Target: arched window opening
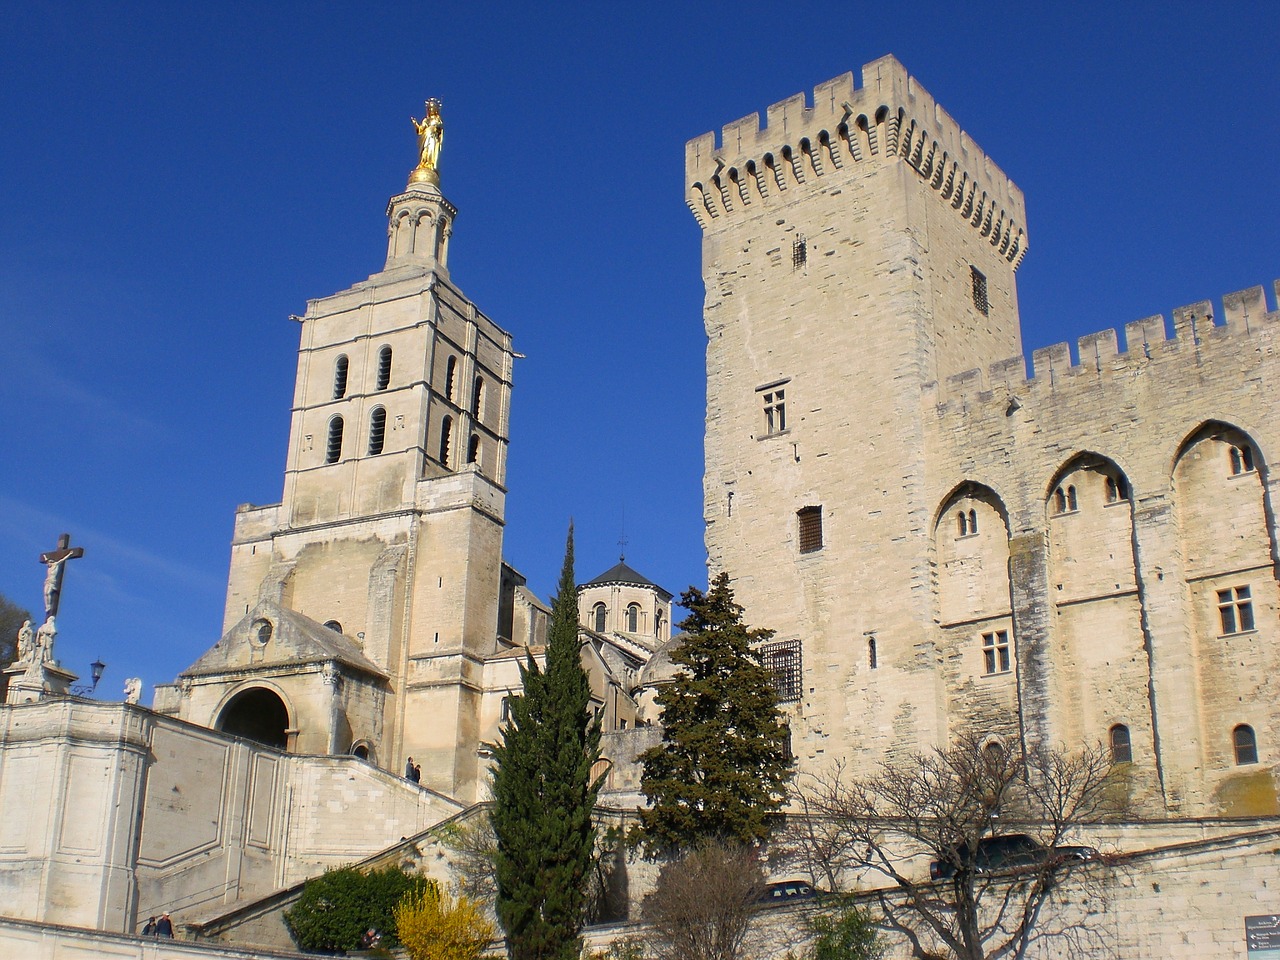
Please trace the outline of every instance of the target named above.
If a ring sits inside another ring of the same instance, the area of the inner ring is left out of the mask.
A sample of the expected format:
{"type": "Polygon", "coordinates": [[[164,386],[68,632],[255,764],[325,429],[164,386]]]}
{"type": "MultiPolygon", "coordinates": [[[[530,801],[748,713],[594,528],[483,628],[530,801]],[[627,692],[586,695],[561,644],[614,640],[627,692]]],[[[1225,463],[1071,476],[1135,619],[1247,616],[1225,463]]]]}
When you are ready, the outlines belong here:
{"type": "Polygon", "coordinates": [[[601,602],[594,605],[593,610],[593,614],[594,628],[596,632],[604,632],[606,628],[606,623],[607,609],[604,603],[601,602]]]}
{"type": "Polygon", "coordinates": [[[957,515],[958,527],[958,535],[961,537],[967,536],[969,532],[968,525],[968,515],[965,510],[960,510],[957,515]]]}
{"type": "Polygon", "coordinates": [[[370,749],[368,744],[364,742],[358,742],[352,746],[351,755],[365,762],[369,762],[371,758],[370,749]]]}
{"type": "Polygon", "coordinates": [[[1254,472],[1255,468],[1252,448],[1246,445],[1231,445],[1229,451],[1231,470],[1233,476],[1254,472]]]}
{"type": "Polygon", "coordinates": [[[337,463],[341,457],[344,425],[342,417],[336,416],[330,420],[327,440],[325,464],[337,463]]]}
{"type": "Polygon", "coordinates": [[[259,619],[254,624],[254,639],[261,645],[266,645],[271,639],[273,632],[273,626],[270,620],[264,619],[259,619]]]}
{"type": "Polygon", "coordinates": [[[444,392],[447,399],[451,401],[455,399],[454,394],[455,380],[457,359],[453,356],[449,356],[446,363],[445,388],[444,392]]]}
{"type": "Polygon", "coordinates": [[[1107,476],[1105,479],[1105,494],[1107,503],[1115,503],[1129,499],[1129,492],[1127,484],[1123,478],[1107,476]]]}
{"type": "Polygon", "coordinates": [[[1001,767],[1004,763],[1006,756],[1005,746],[997,739],[993,738],[983,745],[982,750],[983,758],[990,767],[995,768],[1001,767]]]}
{"type": "Polygon", "coordinates": [[[467,459],[467,463],[475,463],[479,461],[480,447],[480,437],[476,434],[472,434],[469,441],[467,459]]]}
{"type": "Polygon", "coordinates": [[[388,388],[390,381],[392,366],[392,348],[389,346],[384,346],[379,350],[376,384],[376,390],[384,390],[388,388]]]}
{"type": "Polygon", "coordinates": [[[878,669],[878,655],[876,638],[872,637],[868,641],[868,652],[869,668],[873,670],[878,669]]]}
{"type": "Polygon", "coordinates": [[[477,376],[475,379],[472,400],[472,415],[478,420],[483,420],[484,381],[482,377],[477,376]]]}
{"type": "Polygon", "coordinates": [[[343,626],[339,621],[333,620],[329,620],[324,623],[324,627],[336,633],[341,634],[343,633],[343,626]]]}
{"type": "Polygon", "coordinates": [[[1126,725],[1116,724],[1110,730],[1110,744],[1112,764],[1132,763],[1132,752],[1130,731],[1126,725]]]}
{"type": "Polygon", "coordinates": [[[1067,494],[1066,498],[1068,512],[1076,512],[1078,508],[1076,489],[1073,485],[1067,486],[1067,494]]]}
{"type": "Polygon", "coordinates": [[[634,633],[638,631],[639,614],[640,610],[638,604],[633,603],[627,606],[626,617],[627,631],[634,633]]]}
{"type": "Polygon", "coordinates": [[[975,509],[970,509],[968,512],[968,528],[970,534],[978,534],[978,524],[977,513],[975,509]]]}
{"type": "Polygon", "coordinates": [[[445,416],[442,421],[441,435],[440,439],[438,460],[444,466],[449,467],[449,461],[453,421],[451,417],[445,416]]]}
{"type": "Polygon", "coordinates": [[[348,377],[349,361],[347,355],[340,355],[335,362],[333,393],[333,399],[342,399],[346,394],[348,377]]]}
{"type": "Polygon", "coordinates": [[[655,624],[654,637],[661,639],[663,629],[665,622],[661,609],[655,613],[655,624]]]}
{"type": "Polygon", "coordinates": [[[278,695],[270,689],[258,687],[246,690],[234,696],[222,711],[215,724],[215,728],[229,735],[247,739],[282,750],[287,746],[289,723],[288,709],[278,695]]]}
{"type": "Polygon", "coordinates": [[[386,415],[386,410],[382,407],[376,407],[371,414],[369,436],[368,455],[373,456],[381,454],[384,448],[386,415]]]}
{"type": "Polygon", "coordinates": [[[1254,764],[1258,762],[1258,757],[1256,737],[1253,728],[1248,725],[1238,725],[1233,732],[1233,740],[1236,765],[1254,764]]]}

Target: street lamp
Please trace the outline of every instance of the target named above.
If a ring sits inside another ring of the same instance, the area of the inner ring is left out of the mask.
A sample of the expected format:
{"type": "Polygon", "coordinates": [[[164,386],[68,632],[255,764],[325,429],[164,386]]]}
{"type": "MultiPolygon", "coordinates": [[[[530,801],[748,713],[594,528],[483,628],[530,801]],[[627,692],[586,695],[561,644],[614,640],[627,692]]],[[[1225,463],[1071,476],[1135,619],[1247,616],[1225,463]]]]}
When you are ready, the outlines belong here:
{"type": "Polygon", "coordinates": [[[90,664],[91,671],[92,683],[73,686],[71,689],[73,694],[79,696],[90,696],[96,688],[104,672],[106,665],[99,659],[97,659],[90,664]]]}

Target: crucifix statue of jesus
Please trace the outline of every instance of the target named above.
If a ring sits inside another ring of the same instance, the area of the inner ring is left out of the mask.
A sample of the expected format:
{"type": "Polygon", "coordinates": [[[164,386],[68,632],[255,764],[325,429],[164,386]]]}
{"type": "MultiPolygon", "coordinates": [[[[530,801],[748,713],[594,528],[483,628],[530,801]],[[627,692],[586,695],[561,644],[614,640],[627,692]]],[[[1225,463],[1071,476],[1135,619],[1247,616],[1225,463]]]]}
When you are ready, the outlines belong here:
{"type": "Polygon", "coordinates": [[[84,551],[82,547],[70,547],[70,534],[63,533],[59,538],[55,550],[40,554],[40,562],[48,567],[44,587],[44,597],[46,618],[52,618],[57,614],[65,564],[69,560],[83,557],[84,551]]]}

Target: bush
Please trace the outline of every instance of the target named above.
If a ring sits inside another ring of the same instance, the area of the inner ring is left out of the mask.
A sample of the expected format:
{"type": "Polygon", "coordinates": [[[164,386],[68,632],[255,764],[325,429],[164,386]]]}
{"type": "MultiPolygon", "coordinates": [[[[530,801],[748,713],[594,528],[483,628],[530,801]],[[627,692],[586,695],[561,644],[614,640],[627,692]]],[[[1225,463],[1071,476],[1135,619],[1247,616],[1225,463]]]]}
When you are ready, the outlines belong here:
{"type": "Polygon", "coordinates": [[[398,945],[393,914],[396,905],[409,894],[419,892],[427,886],[427,880],[407,873],[399,867],[390,867],[365,873],[350,867],[329,870],[321,876],[308,881],[296,905],[284,915],[286,925],[297,946],[306,951],[332,952],[359,949],[361,936],[371,927],[383,934],[382,945],[389,947],[398,945]]]}
{"type": "Polygon", "coordinates": [[[409,893],[396,907],[394,912],[397,934],[412,960],[477,960],[494,936],[496,928],[483,914],[479,906],[464,896],[455,900],[442,890],[435,881],[428,881],[422,889],[409,893]]]}
{"type": "Polygon", "coordinates": [[[818,914],[809,921],[810,930],[815,936],[810,952],[810,960],[877,960],[884,955],[887,948],[886,942],[869,916],[852,904],[844,904],[831,913],[818,914]]]}

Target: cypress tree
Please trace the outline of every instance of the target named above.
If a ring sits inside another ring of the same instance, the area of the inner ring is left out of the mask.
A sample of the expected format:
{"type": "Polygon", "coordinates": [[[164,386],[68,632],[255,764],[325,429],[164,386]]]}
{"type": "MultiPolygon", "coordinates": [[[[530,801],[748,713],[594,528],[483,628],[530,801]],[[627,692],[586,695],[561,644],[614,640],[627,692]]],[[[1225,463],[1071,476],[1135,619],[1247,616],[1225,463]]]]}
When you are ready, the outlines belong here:
{"type": "Polygon", "coordinates": [[[496,839],[497,915],[505,932],[510,960],[578,960],[595,835],[592,814],[600,785],[589,777],[600,752],[600,722],[589,716],[590,688],[580,660],[576,584],[574,578],[573,529],[570,525],[558,592],[553,601],[544,673],[530,653],[521,671],[524,693],[511,699],[509,720],[494,751],[492,824],[496,839]]]}
{"type": "Polygon", "coordinates": [[[690,614],[679,626],[687,634],[671,655],[672,662],[683,668],[656,698],[662,708],[663,742],[640,755],[643,768],[641,786],[651,806],[640,812],[640,834],[649,855],[662,855],[694,847],[706,839],[751,845],[768,838],[771,814],[784,805],[792,768],[785,725],[771,673],[762,663],[753,645],[770,639],[774,631],[748,628],[742,621],[743,608],[735,602],[728,575],[721,573],[705,594],[691,586],[680,599],[690,614]]]}

